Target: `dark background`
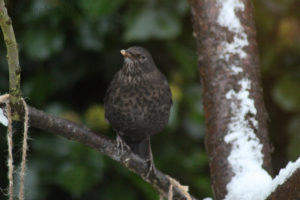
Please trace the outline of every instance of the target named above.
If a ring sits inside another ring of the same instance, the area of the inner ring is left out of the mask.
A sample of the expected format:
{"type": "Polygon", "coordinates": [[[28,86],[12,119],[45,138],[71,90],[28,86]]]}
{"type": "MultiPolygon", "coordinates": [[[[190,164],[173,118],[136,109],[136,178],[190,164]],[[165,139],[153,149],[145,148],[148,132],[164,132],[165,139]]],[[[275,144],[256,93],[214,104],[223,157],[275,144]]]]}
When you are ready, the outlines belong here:
{"type": "MultiPolygon", "coordinates": [[[[168,77],[172,90],[174,103],[169,125],[162,133],[153,137],[152,143],[155,162],[158,168],[176,178],[183,184],[189,185],[191,193],[199,198],[212,195],[210,187],[208,161],[204,146],[204,120],[201,99],[201,89],[197,72],[196,49],[195,42],[193,38],[188,4],[186,0],[30,0],[10,0],[7,4],[9,13],[12,18],[20,53],[20,61],[22,69],[22,91],[27,103],[45,111],[86,125],[99,132],[113,138],[114,134],[104,120],[103,97],[106,89],[113,75],[122,65],[122,57],[119,50],[134,45],[144,46],[151,52],[158,67],[168,77]]],[[[46,200],[55,199],[94,200],[105,199],[113,200],[158,199],[158,193],[138,177],[107,157],[78,143],[30,127],[29,155],[27,164],[26,189],[26,200],[46,200]]],[[[257,28],[265,102],[269,115],[269,127],[271,140],[274,146],[273,161],[275,173],[290,160],[295,160],[300,154],[300,16],[299,12],[300,2],[296,0],[254,0],[255,18],[257,28]]],[[[5,199],[7,184],[7,175],[6,158],[7,154],[6,129],[0,126],[0,199],[5,199]]],[[[5,93],[8,89],[8,76],[5,46],[1,34],[0,45],[0,92],[5,93]]],[[[20,164],[22,129],[21,124],[15,124],[14,149],[16,173],[20,164]]]]}

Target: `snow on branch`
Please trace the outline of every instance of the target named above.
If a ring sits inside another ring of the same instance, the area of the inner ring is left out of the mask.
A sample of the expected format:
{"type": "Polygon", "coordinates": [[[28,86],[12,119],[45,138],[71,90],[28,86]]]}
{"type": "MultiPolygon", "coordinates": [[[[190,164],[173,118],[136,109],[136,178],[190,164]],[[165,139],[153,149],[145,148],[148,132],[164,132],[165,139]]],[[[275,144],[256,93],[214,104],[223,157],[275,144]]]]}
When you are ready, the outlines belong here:
{"type": "Polygon", "coordinates": [[[5,103],[6,104],[9,97],[7,94],[3,94],[5,95],[1,95],[0,98],[0,106],[4,105],[2,106],[4,107],[0,107],[0,123],[5,126],[8,126],[8,120],[5,114],[4,115],[5,111],[4,108],[6,108],[5,105],[6,107],[5,103]]]}
{"type": "MultiPolygon", "coordinates": [[[[230,57],[234,54],[239,56],[241,58],[245,58],[247,55],[243,48],[249,44],[247,37],[247,35],[244,31],[244,29],[235,13],[237,11],[244,11],[244,4],[238,0],[219,0],[216,2],[220,5],[219,14],[217,20],[217,21],[220,26],[225,27],[234,34],[232,42],[223,42],[223,51],[220,55],[220,58],[229,61],[230,57]]],[[[233,64],[229,67],[231,67],[232,73],[237,74],[243,71],[241,67],[242,66],[237,66],[233,64]]]]}
{"type": "MultiPolygon", "coordinates": [[[[236,92],[231,88],[226,94],[226,98],[231,101],[231,119],[228,125],[228,131],[224,138],[225,142],[231,145],[232,149],[228,157],[228,161],[232,168],[234,175],[231,180],[227,185],[227,191],[226,200],[238,199],[243,200],[263,200],[281,184],[290,177],[293,172],[300,167],[300,158],[294,163],[289,163],[286,168],[281,170],[278,176],[273,180],[266,170],[263,167],[263,157],[262,150],[263,146],[254,131],[259,128],[258,123],[255,117],[257,113],[253,99],[249,96],[251,88],[251,81],[247,78],[241,77],[238,83],[240,86],[240,90],[236,92]]],[[[217,21],[220,26],[227,28],[233,35],[233,42],[223,42],[223,50],[220,54],[220,58],[228,62],[231,57],[238,56],[240,61],[246,58],[247,55],[243,48],[249,45],[248,39],[243,27],[240,22],[239,18],[236,14],[237,11],[244,11],[245,6],[243,2],[239,0],[217,0],[220,7],[217,21]]],[[[236,75],[240,72],[243,72],[243,68],[237,64],[242,63],[238,62],[230,65],[232,75],[236,75]]]]}
{"type": "Polygon", "coordinates": [[[268,197],[267,200],[272,200],[293,199],[300,199],[300,192],[299,188],[300,182],[300,158],[298,158],[298,159],[295,163],[290,162],[285,169],[281,169],[279,173],[274,179],[270,188],[272,192],[268,197]]]}
{"type": "MultiPolygon", "coordinates": [[[[263,162],[262,145],[255,133],[255,129],[258,129],[258,122],[255,117],[257,113],[253,99],[249,97],[249,92],[251,88],[251,80],[242,77],[238,82],[241,88],[237,93],[232,88],[225,94],[227,99],[231,101],[231,119],[228,125],[228,131],[224,138],[225,142],[231,144],[232,149],[228,158],[228,161],[232,168],[234,175],[231,180],[227,185],[228,192],[225,199],[229,200],[234,199],[248,200],[255,199],[260,196],[262,200],[266,195],[266,190],[271,181],[271,176],[262,168],[263,162]],[[262,185],[259,187],[256,185],[262,185]]],[[[242,49],[249,44],[246,34],[238,16],[236,14],[237,11],[244,11],[245,5],[240,0],[217,0],[220,7],[217,21],[219,25],[228,29],[233,35],[233,42],[223,42],[223,50],[219,58],[228,61],[234,55],[239,57],[239,61],[247,57],[247,53],[242,49]]],[[[231,63],[230,67],[233,75],[243,71],[242,66],[231,63]]]]}
{"type": "Polygon", "coordinates": [[[263,199],[268,195],[268,189],[271,182],[271,177],[262,167],[263,162],[262,145],[256,135],[254,129],[258,129],[258,123],[254,116],[256,115],[257,111],[254,105],[254,100],[249,97],[249,90],[251,86],[251,82],[247,79],[242,79],[239,83],[241,87],[240,91],[236,92],[233,90],[229,90],[225,98],[232,100],[231,106],[232,114],[231,121],[228,126],[228,132],[224,138],[225,142],[232,145],[232,149],[228,159],[235,175],[228,184],[227,187],[228,192],[225,199],[229,200],[236,199],[244,200],[263,199]],[[256,186],[260,185],[260,187],[256,186]]]}
{"type": "Polygon", "coordinates": [[[253,9],[251,0],[189,0],[193,19],[194,36],[197,42],[199,71],[201,77],[206,126],[206,147],[209,157],[212,187],[214,192],[214,199],[243,200],[250,200],[274,199],[288,199],[276,197],[283,197],[290,190],[292,194],[289,199],[299,199],[299,193],[296,186],[300,184],[300,176],[299,161],[289,164],[273,181],[271,175],[272,171],[271,156],[272,149],[269,142],[267,120],[267,112],[264,105],[261,83],[260,70],[256,37],[256,30],[253,18],[253,9]]]}
{"type": "Polygon", "coordinates": [[[4,109],[0,108],[0,123],[5,126],[9,125],[8,124],[8,120],[4,114],[3,110],[4,109]]]}
{"type": "Polygon", "coordinates": [[[190,0],[193,18],[193,23],[198,49],[198,59],[203,91],[203,100],[205,112],[206,124],[206,148],[210,158],[210,166],[212,182],[214,194],[214,199],[244,199],[240,196],[251,193],[261,193],[256,187],[258,182],[271,182],[271,177],[268,173],[272,169],[269,143],[268,138],[266,115],[260,84],[259,66],[256,42],[256,34],[252,16],[252,9],[250,0],[190,0]],[[256,177],[261,180],[250,181],[256,177]]]}
{"type": "Polygon", "coordinates": [[[269,193],[275,191],[278,186],[284,184],[287,180],[288,179],[292,176],[295,171],[300,168],[300,157],[294,162],[289,162],[285,168],[281,169],[279,173],[273,180],[271,186],[270,184],[270,189],[269,193]]]}

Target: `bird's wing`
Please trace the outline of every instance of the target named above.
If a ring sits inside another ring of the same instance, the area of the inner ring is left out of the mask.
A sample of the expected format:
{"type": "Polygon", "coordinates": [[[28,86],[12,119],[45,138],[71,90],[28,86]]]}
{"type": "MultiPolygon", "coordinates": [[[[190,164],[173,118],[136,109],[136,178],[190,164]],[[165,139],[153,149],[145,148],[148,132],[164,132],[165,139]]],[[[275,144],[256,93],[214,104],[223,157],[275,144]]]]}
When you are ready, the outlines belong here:
{"type": "Polygon", "coordinates": [[[164,74],[160,73],[162,77],[161,79],[162,81],[163,87],[162,87],[164,91],[164,93],[168,93],[165,95],[164,94],[165,98],[169,98],[170,99],[166,101],[170,101],[170,104],[173,105],[172,95],[167,79],[164,74]]]}
{"type": "Polygon", "coordinates": [[[170,101],[171,105],[173,105],[172,94],[171,90],[168,84],[168,81],[167,83],[168,92],[170,95],[170,101]]]}
{"type": "Polygon", "coordinates": [[[108,88],[105,93],[104,97],[103,101],[104,99],[104,106],[108,100],[108,98],[110,94],[112,88],[116,83],[117,85],[118,78],[118,74],[120,73],[116,73],[113,78],[108,87],[108,88]]]}

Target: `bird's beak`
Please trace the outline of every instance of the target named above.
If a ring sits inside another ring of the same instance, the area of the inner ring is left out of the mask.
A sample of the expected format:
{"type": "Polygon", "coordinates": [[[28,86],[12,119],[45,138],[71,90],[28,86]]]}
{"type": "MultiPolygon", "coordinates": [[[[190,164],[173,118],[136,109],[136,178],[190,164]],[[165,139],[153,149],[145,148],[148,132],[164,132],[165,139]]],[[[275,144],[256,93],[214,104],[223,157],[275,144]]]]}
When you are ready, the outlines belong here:
{"type": "Polygon", "coordinates": [[[128,58],[132,57],[132,54],[130,52],[123,49],[119,51],[121,52],[120,53],[125,57],[130,57],[128,58]]]}

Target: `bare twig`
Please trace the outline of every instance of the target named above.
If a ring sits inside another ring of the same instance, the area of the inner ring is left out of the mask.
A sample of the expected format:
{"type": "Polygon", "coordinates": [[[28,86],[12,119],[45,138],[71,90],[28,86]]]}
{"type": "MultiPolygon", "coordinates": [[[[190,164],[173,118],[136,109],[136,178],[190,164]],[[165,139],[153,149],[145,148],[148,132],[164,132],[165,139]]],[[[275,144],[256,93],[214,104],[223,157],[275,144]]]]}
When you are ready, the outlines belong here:
{"type": "Polygon", "coordinates": [[[4,0],[0,0],[0,24],[3,34],[5,43],[6,43],[7,52],[7,56],[9,71],[9,85],[10,101],[12,109],[12,118],[13,120],[17,120],[21,118],[17,111],[16,113],[14,108],[18,108],[19,111],[22,107],[20,85],[20,75],[21,71],[19,62],[18,49],[16,40],[12,24],[12,21],[8,15],[7,10],[5,6],[4,0]]]}

